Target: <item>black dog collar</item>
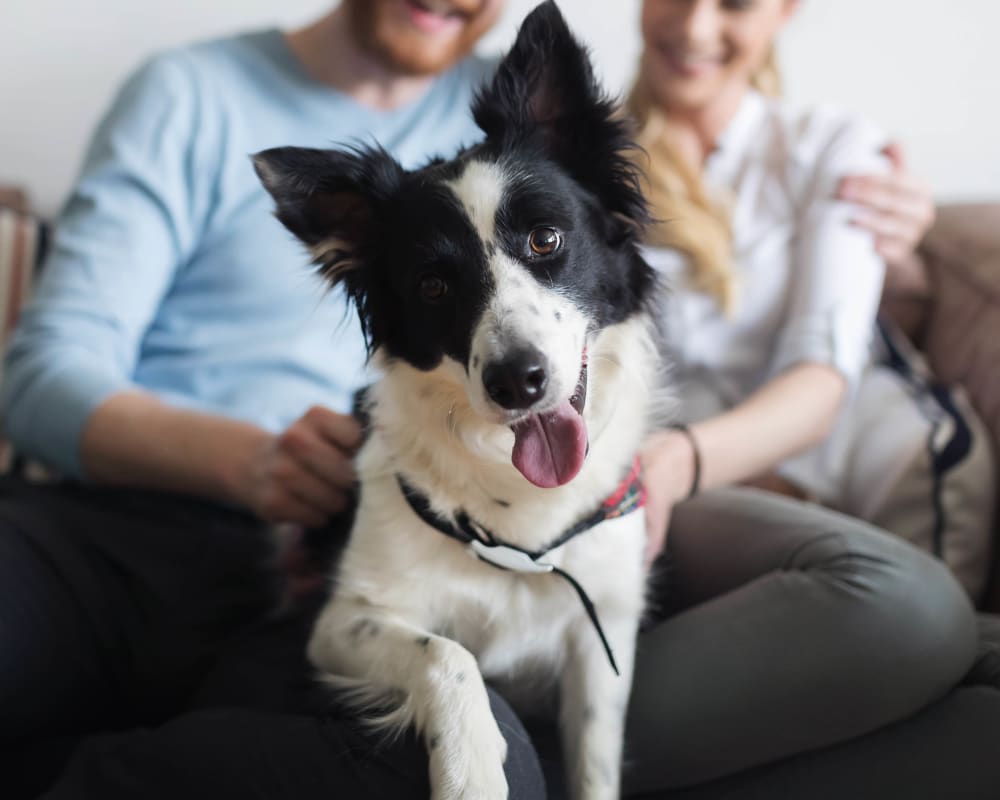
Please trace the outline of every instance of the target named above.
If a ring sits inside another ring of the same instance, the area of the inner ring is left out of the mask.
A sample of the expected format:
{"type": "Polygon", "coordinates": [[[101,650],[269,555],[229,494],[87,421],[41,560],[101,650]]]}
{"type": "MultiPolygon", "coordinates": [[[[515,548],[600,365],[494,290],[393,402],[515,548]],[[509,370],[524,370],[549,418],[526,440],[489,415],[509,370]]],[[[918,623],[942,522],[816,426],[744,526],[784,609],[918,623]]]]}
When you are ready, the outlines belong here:
{"type": "Polygon", "coordinates": [[[645,491],[640,478],[639,462],[636,458],[629,473],[615,492],[592,513],[565,531],[546,547],[534,552],[504,543],[488,530],[471,519],[465,511],[459,510],[453,514],[454,522],[434,512],[426,495],[408,484],[400,474],[396,476],[403,495],[410,507],[421,520],[451,538],[468,545],[476,557],[496,568],[532,574],[553,573],[565,579],[576,592],[599,636],[613,670],[620,674],[610,645],[600,624],[595,607],[584,589],[570,574],[558,567],[538,560],[576,536],[607,520],[627,515],[645,505],[645,491]]]}

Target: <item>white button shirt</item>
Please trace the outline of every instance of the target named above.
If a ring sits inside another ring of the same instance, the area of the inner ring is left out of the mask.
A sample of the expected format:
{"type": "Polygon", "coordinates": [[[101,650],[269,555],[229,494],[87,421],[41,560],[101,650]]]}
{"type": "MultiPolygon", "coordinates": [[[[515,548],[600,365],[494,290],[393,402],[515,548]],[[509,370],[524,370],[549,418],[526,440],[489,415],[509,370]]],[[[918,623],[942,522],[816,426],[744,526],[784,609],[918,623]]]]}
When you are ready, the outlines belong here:
{"type": "MultiPolygon", "coordinates": [[[[834,197],[838,180],[849,174],[885,172],[887,164],[879,152],[887,140],[879,131],[861,119],[828,107],[798,114],[779,101],[749,91],[706,162],[704,175],[708,191],[731,198],[736,301],[728,317],[713,298],[691,289],[685,258],[674,250],[645,248],[646,260],[664,275],[670,290],[662,308],[668,359],[683,420],[697,421],[730,408],[788,367],[803,362],[826,363],[838,369],[854,387],[869,362],[869,347],[884,274],[884,264],[874,249],[872,235],[849,223],[855,207],[834,197]]],[[[845,444],[834,437],[826,445],[783,465],[782,473],[823,497],[836,492],[845,444]]]]}

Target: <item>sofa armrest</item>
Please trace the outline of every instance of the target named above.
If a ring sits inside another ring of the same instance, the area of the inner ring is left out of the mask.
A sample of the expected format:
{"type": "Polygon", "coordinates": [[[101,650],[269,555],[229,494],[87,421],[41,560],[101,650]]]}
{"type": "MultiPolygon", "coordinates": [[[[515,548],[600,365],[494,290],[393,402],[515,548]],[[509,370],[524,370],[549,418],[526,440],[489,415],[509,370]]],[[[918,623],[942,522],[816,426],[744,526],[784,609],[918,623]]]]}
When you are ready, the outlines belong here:
{"type": "MultiPolygon", "coordinates": [[[[930,289],[929,301],[921,332],[920,343],[936,375],[944,382],[961,384],[990,432],[995,454],[1000,454],[1000,203],[994,204],[944,206],[939,211],[938,220],[921,249],[927,266],[930,289]]],[[[992,580],[986,603],[989,609],[1000,610],[1000,546],[995,546],[992,580]]]]}
{"type": "Polygon", "coordinates": [[[929,306],[921,343],[937,376],[947,383],[961,383],[970,394],[974,406],[983,417],[996,441],[1000,442],[1000,338],[1000,203],[993,205],[948,206],[941,209],[938,222],[922,247],[931,288],[929,306]]]}
{"type": "MultiPolygon", "coordinates": [[[[30,293],[33,286],[36,269],[44,253],[46,242],[46,228],[40,219],[19,208],[14,208],[15,201],[25,201],[23,193],[7,191],[1,198],[7,205],[0,204],[0,349],[5,352],[11,335],[16,325],[20,312],[30,293]]],[[[0,473],[9,469],[12,456],[7,442],[0,438],[0,473]]],[[[2,380],[2,362],[0,362],[0,380],[2,380]]]]}
{"type": "Polygon", "coordinates": [[[4,208],[24,214],[30,213],[30,205],[27,194],[25,191],[17,187],[5,186],[0,186],[0,208],[4,208]]]}
{"type": "Polygon", "coordinates": [[[1000,201],[993,203],[943,205],[938,207],[937,221],[921,246],[922,250],[932,255],[945,255],[958,264],[981,261],[985,257],[996,255],[1000,250],[1000,201]]]}

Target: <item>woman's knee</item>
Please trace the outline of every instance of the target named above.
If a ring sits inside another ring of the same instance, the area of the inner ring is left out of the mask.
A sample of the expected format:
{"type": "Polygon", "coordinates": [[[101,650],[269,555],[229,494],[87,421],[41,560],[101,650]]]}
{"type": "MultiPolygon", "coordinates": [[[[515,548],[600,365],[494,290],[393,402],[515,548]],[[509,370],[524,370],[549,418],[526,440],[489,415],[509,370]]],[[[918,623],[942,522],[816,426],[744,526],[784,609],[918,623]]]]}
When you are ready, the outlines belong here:
{"type": "Polygon", "coordinates": [[[842,605],[843,623],[888,672],[896,687],[915,702],[925,702],[939,696],[961,679],[973,661],[976,645],[975,615],[966,594],[943,562],[865,523],[844,518],[837,530],[812,539],[792,555],[787,568],[803,570],[851,601],[842,605]]]}

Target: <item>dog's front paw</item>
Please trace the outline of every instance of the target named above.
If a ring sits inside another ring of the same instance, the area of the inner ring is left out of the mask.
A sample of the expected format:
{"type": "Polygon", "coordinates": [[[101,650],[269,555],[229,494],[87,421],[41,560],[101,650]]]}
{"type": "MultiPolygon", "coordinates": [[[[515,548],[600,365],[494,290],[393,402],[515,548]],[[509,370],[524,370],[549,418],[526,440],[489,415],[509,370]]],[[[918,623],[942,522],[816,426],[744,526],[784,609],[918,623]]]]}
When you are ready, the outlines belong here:
{"type": "Polygon", "coordinates": [[[431,800],[508,800],[508,788],[503,767],[508,747],[495,722],[491,718],[489,729],[481,731],[481,735],[471,736],[458,734],[432,735],[428,738],[430,760],[431,800]]]}

